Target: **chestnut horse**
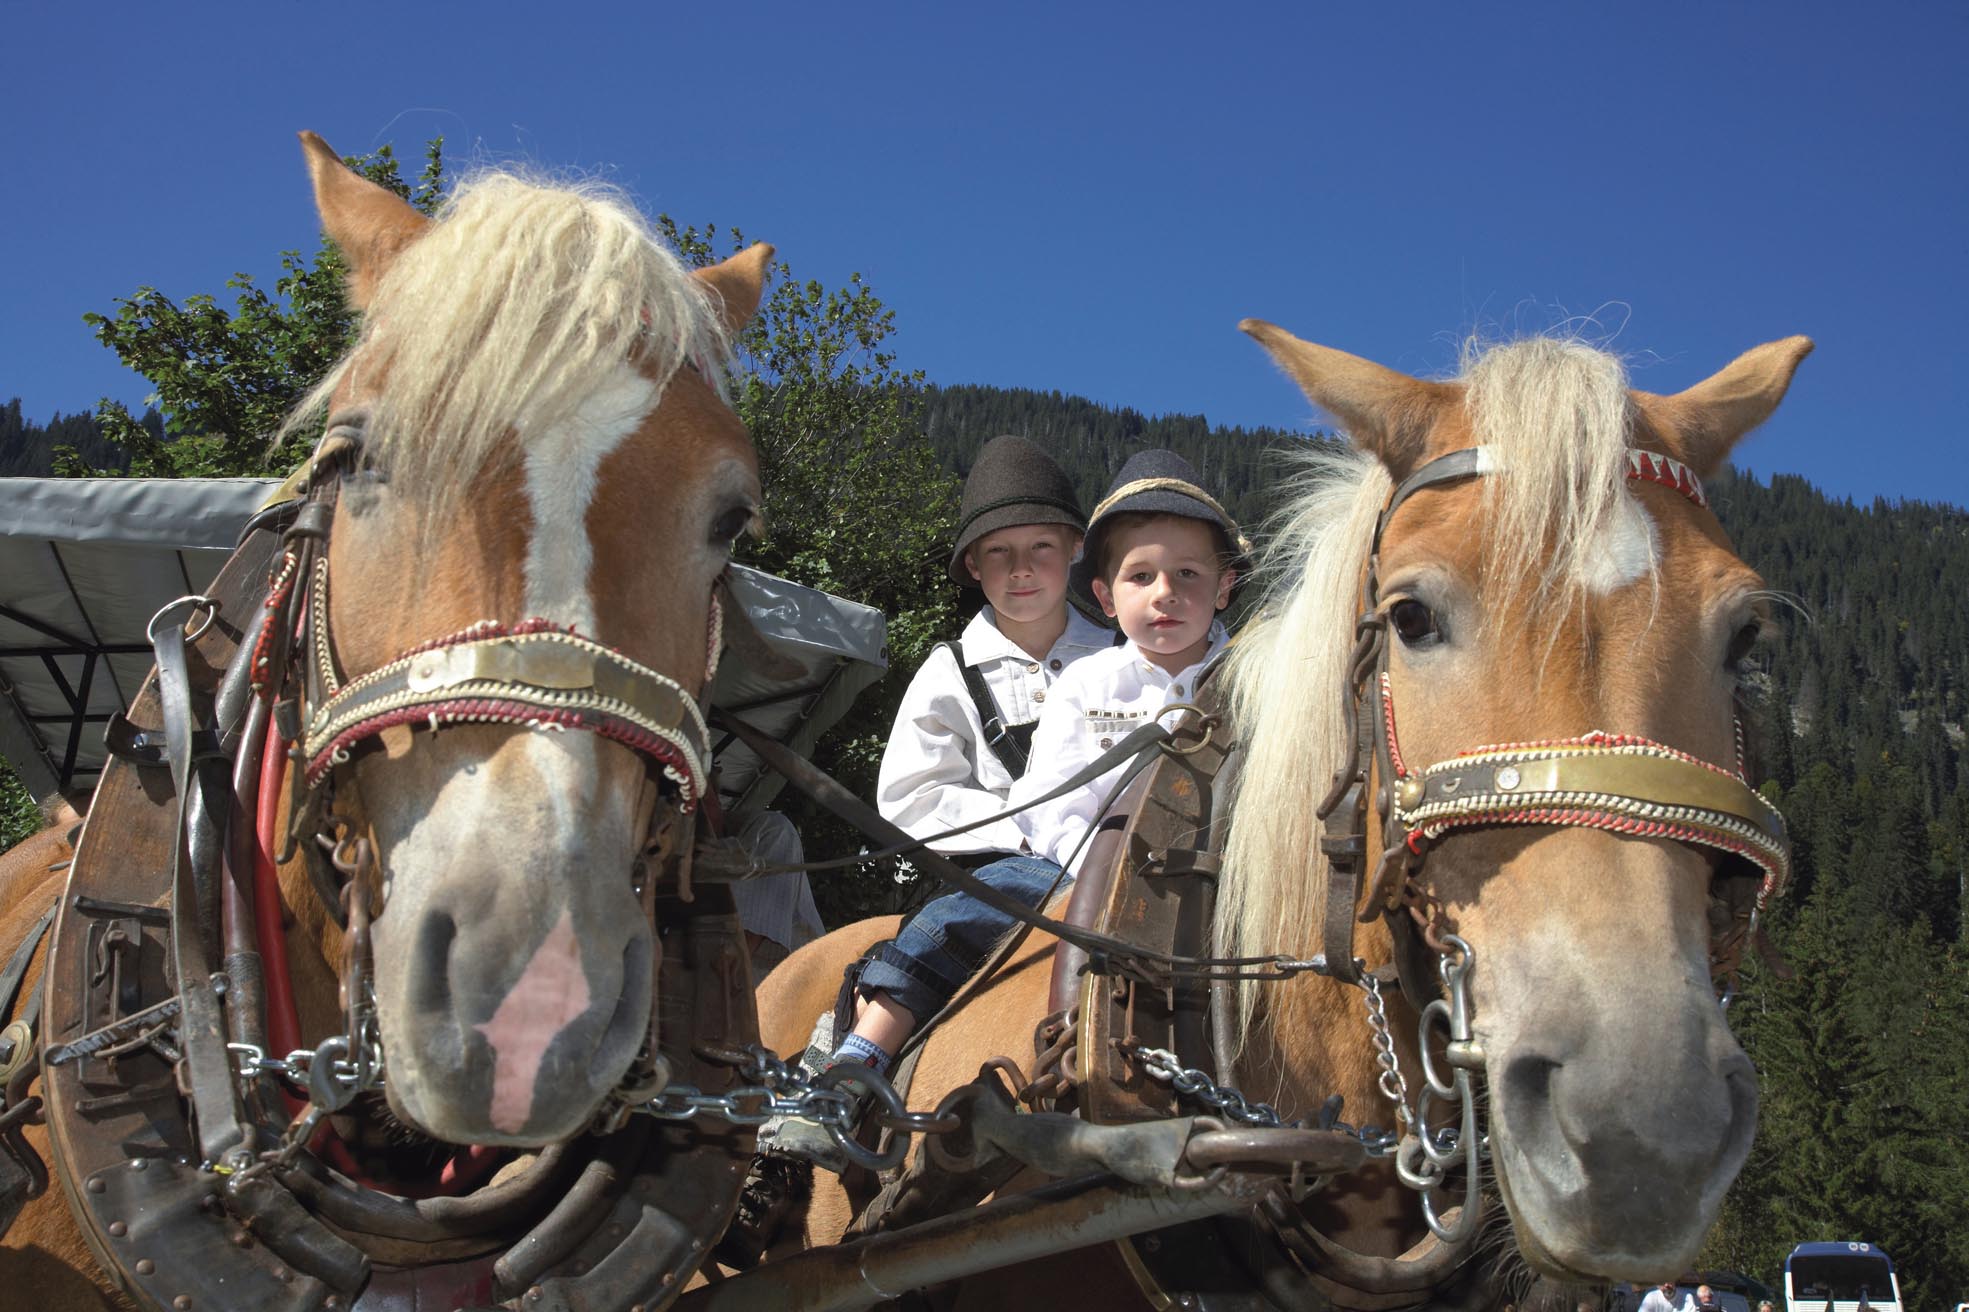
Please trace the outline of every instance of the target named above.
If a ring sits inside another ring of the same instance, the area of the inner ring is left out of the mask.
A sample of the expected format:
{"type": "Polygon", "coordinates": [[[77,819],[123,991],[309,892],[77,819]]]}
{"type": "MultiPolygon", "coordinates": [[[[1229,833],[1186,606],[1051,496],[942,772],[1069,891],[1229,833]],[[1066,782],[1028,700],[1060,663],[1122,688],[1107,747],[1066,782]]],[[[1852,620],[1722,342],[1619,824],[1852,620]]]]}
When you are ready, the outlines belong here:
{"type": "MultiPolygon", "coordinates": [[[[1458,380],[1424,382],[1249,320],[1242,326],[1351,437],[1350,450],[1311,453],[1261,573],[1267,591],[1221,673],[1241,760],[1213,932],[1221,956],[1307,958],[1320,950],[1329,879],[1320,802],[1355,751],[1352,704],[1366,681],[1352,665],[1364,578],[1386,632],[1385,689],[1368,689],[1396,749],[1393,767],[1419,790],[1425,763],[1470,759],[1487,744],[1609,744],[1724,779],[1745,806],[1733,712],[1739,665],[1765,616],[1760,578],[1734,555],[1697,481],[1776,408],[1810,342],[1797,337],[1755,348],[1706,381],[1672,397],[1631,390],[1618,360],[1576,342],[1534,338],[1473,354],[1458,380]],[[1395,490],[1434,459],[1471,448],[1464,475],[1418,486],[1376,530],[1395,490]]],[[[1542,1274],[1574,1282],[1657,1279],[1688,1267],[1747,1153],[1756,1123],[1756,1073],[1726,1027],[1712,982],[1712,897],[1725,885],[1771,893],[1785,862],[1768,862],[1762,885],[1684,835],[1645,837],[1519,814],[1411,836],[1426,857],[1412,874],[1431,923],[1471,944],[1473,1032],[1486,1089],[1491,1166],[1520,1254],[1542,1274]]],[[[1231,1016],[1235,1086],[1297,1118],[1340,1093],[1348,1120],[1392,1124],[1358,987],[1308,972],[1286,981],[1245,982],[1231,1016]]],[[[926,1044],[909,1103],[928,1110],[995,1054],[1028,1060],[1023,1041],[1045,1011],[1051,941],[1035,932],[1003,973],[961,1007],[926,1044]]],[[[1359,1255],[1396,1259],[1427,1239],[1418,1200],[1384,1159],[1334,1182],[1304,1208],[1315,1229],[1359,1255]]],[[[895,923],[852,925],[795,953],[760,990],[765,1039],[779,1051],[799,1050],[803,1025],[831,1003],[844,966],[895,923]]],[[[1050,1273],[1002,1276],[974,1305],[1016,1295],[1032,1306],[1141,1306],[1119,1262],[1077,1253],[1050,1273]]],[[[850,1210],[837,1179],[821,1173],[805,1241],[832,1243],[850,1210]]],[[[1414,1006],[1391,993],[1388,1013],[1411,1084],[1417,1080],[1414,1006]]],[[[1368,967],[1391,960],[1390,930],[1380,925],[1357,936],[1368,967]]],[[[1369,819],[1367,871],[1382,850],[1382,826],[1369,819]]]]}
{"type": "MultiPolygon", "coordinates": [[[[478,659],[489,637],[547,635],[563,657],[559,681],[521,669],[520,684],[577,689],[566,664],[606,665],[628,709],[615,717],[506,713],[490,702],[419,705],[413,723],[376,717],[306,747],[311,775],[334,784],[329,816],[374,854],[354,875],[373,895],[373,989],[389,1110],[402,1126],[443,1144],[530,1148],[565,1141],[587,1129],[651,1038],[658,964],[644,862],[690,841],[690,811],[710,782],[701,726],[632,732],[644,690],[660,688],[680,721],[695,714],[719,651],[720,611],[713,592],[738,535],[756,525],[761,496],[756,454],[719,385],[732,338],[756,311],[772,250],[763,244],[692,275],[632,209],[597,188],[545,186],[499,171],[463,181],[435,221],[350,171],[317,135],[301,134],[323,228],[347,264],[350,302],[364,317],[357,343],[295,415],[359,416],[359,453],[347,457],[321,562],[334,590],[315,605],[324,645],[303,655],[345,692],[410,653],[478,659]]],[[[67,1273],[94,1268],[59,1188],[30,1203],[0,1248],[0,1285],[38,1309],[97,1309],[111,1284],[67,1273]]],[[[279,869],[280,908],[301,1047],[346,1028],[336,991],[344,938],[299,859],[279,869]]],[[[36,842],[0,913],[0,960],[64,887],[36,842]]],[[[47,1134],[30,1129],[28,1140],[46,1158],[47,1134]]]]}

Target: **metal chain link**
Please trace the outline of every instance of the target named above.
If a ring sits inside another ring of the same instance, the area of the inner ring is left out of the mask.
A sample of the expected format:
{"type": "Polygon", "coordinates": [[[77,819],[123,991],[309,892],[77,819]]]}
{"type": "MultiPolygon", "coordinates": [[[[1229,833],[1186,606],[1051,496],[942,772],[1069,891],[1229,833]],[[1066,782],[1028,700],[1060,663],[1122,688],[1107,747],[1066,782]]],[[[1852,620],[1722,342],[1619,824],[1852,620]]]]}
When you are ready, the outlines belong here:
{"type": "Polygon", "coordinates": [[[691,1085],[672,1084],[633,1110],[667,1120],[687,1120],[703,1116],[741,1125],[761,1125],[774,1118],[810,1121],[824,1128],[849,1159],[871,1170],[890,1170],[905,1160],[913,1135],[950,1133],[961,1126],[959,1117],[943,1112],[911,1113],[894,1085],[872,1068],[853,1062],[841,1063],[810,1079],[802,1069],[757,1044],[741,1048],[704,1051],[708,1059],[734,1066],[748,1083],[721,1093],[709,1094],[691,1085]],[[866,1120],[891,1132],[888,1146],[881,1151],[869,1150],[855,1139],[856,1128],[866,1120]],[[849,1090],[858,1090],[876,1104],[864,1118],[863,1099],[849,1090]]]}
{"type": "Polygon", "coordinates": [[[1176,1054],[1170,1050],[1129,1043],[1123,1052],[1152,1078],[1171,1087],[1178,1095],[1202,1104],[1213,1111],[1244,1124],[1278,1129],[1284,1124],[1280,1114],[1271,1104],[1250,1100],[1234,1087],[1217,1083],[1201,1069],[1184,1067],[1176,1054]]]}
{"type": "MultiPolygon", "coordinates": [[[[1215,1082],[1202,1070],[1182,1066],[1177,1055],[1168,1050],[1133,1044],[1123,1049],[1127,1056],[1140,1064],[1149,1076],[1173,1087],[1176,1092],[1230,1118],[1252,1125],[1275,1129],[1285,1124],[1280,1113],[1272,1105],[1252,1100],[1233,1087],[1215,1082]]],[[[1375,1125],[1355,1126],[1337,1119],[1329,1125],[1320,1125],[1359,1140],[1370,1158],[1391,1158],[1398,1152],[1401,1134],[1375,1125]]]]}
{"type": "Polygon", "coordinates": [[[1382,1067],[1376,1081],[1379,1091],[1394,1107],[1401,1130],[1405,1133],[1413,1129],[1413,1118],[1409,1108],[1409,1090],[1401,1069],[1385,1011],[1385,1002],[1378,979],[1371,973],[1361,972],[1376,1064],[1382,1067]]]}

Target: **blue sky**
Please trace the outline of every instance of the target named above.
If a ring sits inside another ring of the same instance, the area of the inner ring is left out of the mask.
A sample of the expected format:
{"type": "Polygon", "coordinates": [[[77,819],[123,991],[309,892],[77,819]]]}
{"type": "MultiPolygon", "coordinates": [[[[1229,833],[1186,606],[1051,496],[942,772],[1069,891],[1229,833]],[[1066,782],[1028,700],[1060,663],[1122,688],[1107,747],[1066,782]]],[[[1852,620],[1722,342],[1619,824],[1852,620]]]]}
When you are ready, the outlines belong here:
{"type": "Polygon", "coordinates": [[[683,221],[734,224],[777,245],[799,274],[835,283],[860,270],[896,312],[900,361],[935,380],[1053,388],[1143,410],[1290,427],[1316,422],[1308,406],[1233,325],[1247,314],[1412,373],[1446,373],[1468,331],[1515,333],[1579,319],[1629,357],[1637,387],[1678,391],[1756,343],[1801,331],[1819,341],[1780,414],[1738,453],[1757,472],[1795,471],[1839,495],[1969,501],[1957,387],[1969,249],[1969,5],[1720,3],[1651,5],[1294,4],[623,6],[619,17],[573,5],[260,3],[12,5],[4,20],[9,71],[0,85],[0,399],[19,394],[31,419],[147,394],[79,320],[148,283],[181,300],[242,269],[270,282],[282,248],[313,249],[316,232],[294,131],[312,127],[347,154],[392,142],[408,157],[439,133],[455,157],[597,171],[683,221]]]}

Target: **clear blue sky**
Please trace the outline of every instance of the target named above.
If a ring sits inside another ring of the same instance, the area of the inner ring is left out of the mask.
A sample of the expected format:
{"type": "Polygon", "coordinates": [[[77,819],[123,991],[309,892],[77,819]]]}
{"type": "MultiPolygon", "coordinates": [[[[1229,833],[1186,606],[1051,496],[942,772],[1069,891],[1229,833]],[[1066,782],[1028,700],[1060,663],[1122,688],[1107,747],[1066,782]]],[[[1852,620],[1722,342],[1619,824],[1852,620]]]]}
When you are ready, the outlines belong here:
{"type": "Polygon", "coordinates": [[[1214,422],[1304,427],[1316,417],[1234,324],[1247,314],[1413,373],[1446,372],[1464,332],[1542,329],[1570,315],[1597,320],[1647,390],[1677,391],[1755,343],[1801,331],[1820,343],[1777,418],[1739,453],[1757,472],[1796,471],[1838,495],[1969,501],[1958,385],[1969,262],[1969,7],[1961,4],[1462,4],[635,5],[606,20],[579,4],[309,4],[17,4],[4,19],[7,73],[0,83],[0,399],[19,394],[31,419],[147,393],[79,321],[148,283],[180,299],[243,269],[269,282],[282,248],[312,249],[317,237],[294,131],[312,127],[347,154],[394,142],[406,156],[440,133],[455,156],[597,170],[682,220],[736,225],[777,245],[799,274],[834,282],[859,269],[896,312],[901,361],[936,380],[1054,388],[1152,412],[1204,413],[1214,422]]]}

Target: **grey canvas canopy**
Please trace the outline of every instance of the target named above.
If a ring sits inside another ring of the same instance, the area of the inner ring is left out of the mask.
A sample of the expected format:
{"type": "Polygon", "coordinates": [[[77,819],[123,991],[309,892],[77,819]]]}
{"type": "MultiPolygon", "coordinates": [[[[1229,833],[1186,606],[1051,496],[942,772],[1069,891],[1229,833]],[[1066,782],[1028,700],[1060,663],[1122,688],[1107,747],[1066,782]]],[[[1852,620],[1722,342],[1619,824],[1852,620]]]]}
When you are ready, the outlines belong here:
{"type": "MultiPolygon", "coordinates": [[[[178,596],[203,591],[224,564],[246,522],[279,486],[274,479],[56,479],[0,478],[0,750],[35,794],[92,787],[104,763],[103,727],[112,715],[126,710],[152,665],[145,627],[158,609],[178,596]]],[[[711,701],[804,753],[886,669],[886,621],[880,611],[753,570],[734,566],[733,589],[771,648],[800,665],[800,676],[781,682],[727,660],[717,676],[711,701]]],[[[764,807],[781,786],[740,743],[720,741],[716,751],[721,799],[736,822],[764,807]]]]}

